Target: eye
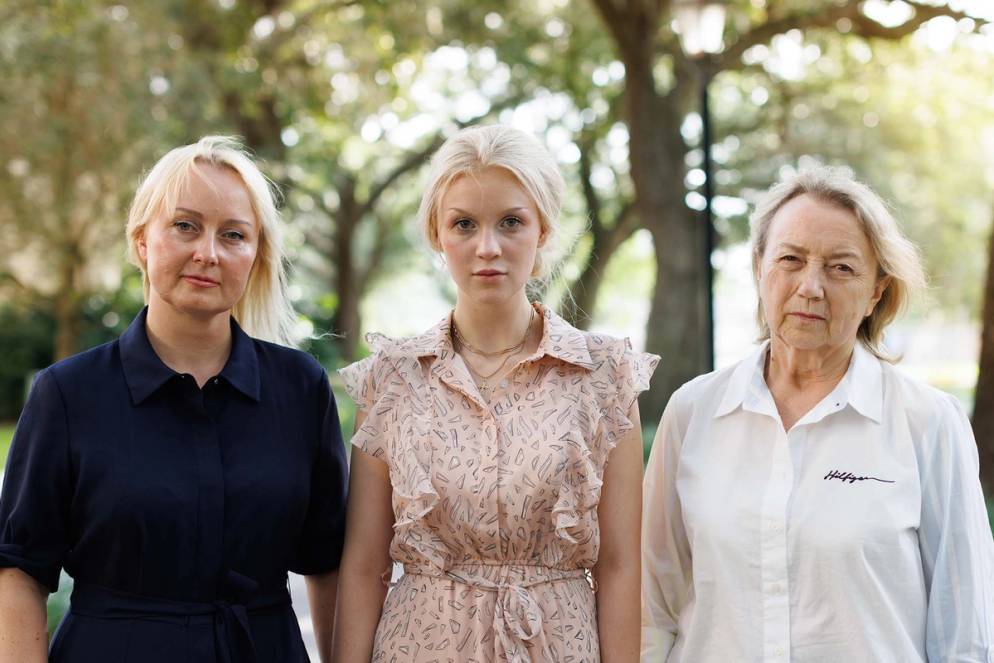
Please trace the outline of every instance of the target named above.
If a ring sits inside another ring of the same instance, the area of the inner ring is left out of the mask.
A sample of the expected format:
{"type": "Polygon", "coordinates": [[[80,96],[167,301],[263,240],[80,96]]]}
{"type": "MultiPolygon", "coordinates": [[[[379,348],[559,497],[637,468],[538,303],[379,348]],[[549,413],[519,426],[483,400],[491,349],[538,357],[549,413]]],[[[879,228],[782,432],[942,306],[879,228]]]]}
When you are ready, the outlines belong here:
{"type": "Polygon", "coordinates": [[[834,270],[841,272],[845,274],[854,274],[854,269],[850,266],[846,264],[838,264],[834,266],[834,270]]]}
{"type": "Polygon", "coordinates": [[[454,222],[453,227],[459,230],[469,230],[473,228],[473,221],[467,218],[460,218],[454,222]]]}
{"type": "Polygon", "coordinates": [[[242,232],[233,230],[228,230],[230,231],[225,231],[222,235],[223,238],[236,241],[243,241],[247,238],[242,232]]]}
{"type": "Polygon", "coordinates": [[[512,229],[516,229],[524,224],[522,220],[516,217],[512,216],[508,216],[503,219],[501,223],[507,228],[512,229]]]}
{"type": "Polygon", "coordinates": [[[799,263],[801,259],[797,256],[789,254],[780,257],[778,262],[791,263],[799,263]]]}
{"type": "Polygon", "coordinates": [[[182,219],[178,219],[173,222],[173,227],[177,228],[180,232],[191,232],[196,231],[196,226],[192,222],[182,219]]]}

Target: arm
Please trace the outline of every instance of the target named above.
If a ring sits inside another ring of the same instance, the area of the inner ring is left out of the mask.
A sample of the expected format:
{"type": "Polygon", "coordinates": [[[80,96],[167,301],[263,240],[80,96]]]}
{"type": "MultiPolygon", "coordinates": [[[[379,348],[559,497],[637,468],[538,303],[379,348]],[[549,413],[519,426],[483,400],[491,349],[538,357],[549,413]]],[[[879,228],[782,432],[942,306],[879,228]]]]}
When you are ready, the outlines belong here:
{"type": "Polygon", "coordinates": [[[47,659],[47,615],[46,610],[47,590],[31,576],[16,568],[2,568],[0,572],[0,663],[44,663],[47,659]]]}
{"type": "Polygon", "coordinates": [[[979,470],[977,447],[969,422],[959,405],[952,397],[944,396],[942,407],[924,436],[924,457],[920,459],[922,487],[922,509],[918,535],[928,600],[926,624],[926,650],[930,663],[958,661],[994,662],[994,545],[978,476],[979,470]]]}
{"type": "Polygon", "coordinates": [[[641,506],[642,448],[640,420],[637,401],[632,404],[629,418],[634,425],[611,452],[604,472],[601,498],[598,508],[601,538],[598,560],[593,572],[596,584],[597,616],[602,659],[603,663],[637,663],[639,659],[639,602],[640,564],[639,553],[641,506]]]}
{"type": "Polygon", "coordinates": [[[310,612],[320,661],[326,662],[331,660],[332,638],[335,614],[338,580],[338,570],[322,574],[305,576],[310,612]]]}
{"type": "MultiPolygon", "coordinates": [[[[348,601],[343,610],[337,611],[332,650],[332,660],[338,663],[367,663],[371,660],[375,633],[381,614],[386,592],[382,575],[391,569],[389,548],[393,533],[392,487],[387,464],[354,447],[351,458],[350,496],[347,513],[346,540],[341,567],[341,594],[348,601]]],[[[356,429],[362,424],[362,416],[357,413],[356,429]]]]}
{"type": "Polygon", "coordinates": [[[667,659],[677,637],[679,619],[692,579],[692,565],[690,548],[682,517],[682,506],[676,488],[676,480],[683,435],[677,423],[677,393],[670,401],[665,410],[654,440],[644,479],[642,538],[642,662],[647,663],[662,663],[667,659]]]}

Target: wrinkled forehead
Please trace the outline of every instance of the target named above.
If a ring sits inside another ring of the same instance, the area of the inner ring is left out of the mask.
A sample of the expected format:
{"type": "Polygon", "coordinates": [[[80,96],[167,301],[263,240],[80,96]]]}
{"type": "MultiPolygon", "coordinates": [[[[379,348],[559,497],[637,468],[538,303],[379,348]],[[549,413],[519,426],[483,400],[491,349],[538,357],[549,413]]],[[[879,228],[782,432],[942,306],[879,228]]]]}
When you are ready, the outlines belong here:
{"type": "Polygon", "coordinates": [[[865,260],[875,260],[875,255],[869,238],[862,223],[853,211],[836,203],[817,198],[808,194],[803,194],[785,203],[777,212],[771,221],[766,241],[766,254],[786,248],[823,256],[850,254],[865,260]]]}

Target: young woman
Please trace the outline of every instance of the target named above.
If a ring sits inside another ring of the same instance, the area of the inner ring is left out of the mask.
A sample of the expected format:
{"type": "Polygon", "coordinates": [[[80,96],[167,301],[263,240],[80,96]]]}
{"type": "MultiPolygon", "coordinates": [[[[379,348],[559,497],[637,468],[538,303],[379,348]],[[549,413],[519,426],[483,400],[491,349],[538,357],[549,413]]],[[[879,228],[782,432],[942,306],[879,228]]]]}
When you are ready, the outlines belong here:
{"type": "Polygon", "coordinates": [[[338,615],[334,650],[338,663],[458,661],[569,661],[585,663],[638,660],[639,537],[641,442],[636,396],[645,387],[658,358],[633,351],[627,341],[576,330],[543,305],[529,302],[525,285],[543,271],[556,232],[563,182],[554,160],[535,139],[510,127],[490,126],[465,129],[448,140],[435,155],[419,216],[431,247],[441,252],[458,290],[456,309],[422,336],[396,340],[373,334],[369,338],[374,355],[341,371],[359,410],[353,444],[347,542],[342,565],[342,590],[351,606],[338,615]],[[394,562],[406,571],[388,596],[385,584],[394,562]]]}
{"type": "Polygon", "coordinates": [[[46,594],[57,587],[61,568],[75,579],[70,609],[53,639],[49,660],[67,663],[101,661],[146,663],[283,662],[308,660],[286,588],[288,569],[307,575],[320,648],[328,651],[344,522],[346,469],[336,409],[325,372],[309,355],[287,348],[293,312],[286,297],[279,220],[268,181],[234,141],[220,137],[209,137],[167,153],[153,168],[137,192],[127,229],[131,257],[144,274],[147,305],[120,339],[58,363],[39,373],[12,441],[0,511],[0,661],[36,663],[46,660],[46,594]]]}

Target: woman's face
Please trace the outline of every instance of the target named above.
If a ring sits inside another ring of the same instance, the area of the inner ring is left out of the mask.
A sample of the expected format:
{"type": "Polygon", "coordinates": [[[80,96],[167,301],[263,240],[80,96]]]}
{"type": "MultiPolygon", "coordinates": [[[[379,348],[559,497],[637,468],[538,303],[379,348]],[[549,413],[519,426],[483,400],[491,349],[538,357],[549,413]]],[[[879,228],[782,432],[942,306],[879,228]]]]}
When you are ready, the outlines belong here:
{"type": "Polygon", "coordinates": [[[460,296],[479,303],[505,301],[522,293],[534,269],[537,252],[545,239],[538,210],[531,197],[515,176],[503,168],[489,167],[476,172],[459,176],[451,182],[441,198],[437,217],[439,242],[450,272],[458,288],[460,296]]]}
{"type": "Polygon", "coordinates": [[[796,349],[829,352],[855,343],[858,329],[864,318],[870,315],[885,289],[889,279],[878,279],[878,265],[870,242],[853,212],[806,194],[792,199],[778,211],[771,222],[765,251],[759,267],[759,289],[763,312],[774,341],[796,349]]]}
{"type": "Polygon", "coordinates": [[[175,209],[164,211],[148,223],[137,245],[139,255],[145,266],[150,285],[149,307],[162,307],[196,317],[207,317],[228,313],[244,293],[257,253],[260,231],[248,191],[239,175],[232,169],[199,163],[197,171],[192,172],[184,189],[179,192],[175,209]]]}

